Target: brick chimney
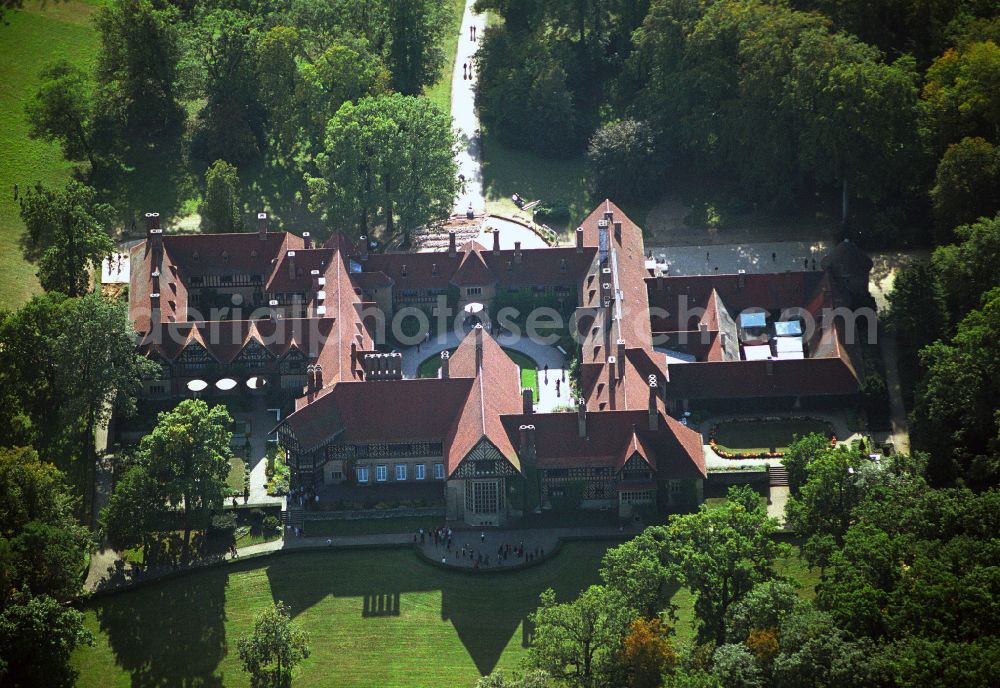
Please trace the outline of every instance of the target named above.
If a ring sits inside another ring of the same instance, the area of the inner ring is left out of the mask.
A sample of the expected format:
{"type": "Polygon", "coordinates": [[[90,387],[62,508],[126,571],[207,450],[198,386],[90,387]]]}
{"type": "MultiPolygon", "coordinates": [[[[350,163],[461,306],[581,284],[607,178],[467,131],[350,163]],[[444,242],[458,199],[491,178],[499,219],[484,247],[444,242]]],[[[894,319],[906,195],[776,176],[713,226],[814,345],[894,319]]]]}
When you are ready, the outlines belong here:
{"type": "Polygon", "coordinates": [[[448,255],[452,258],[456,257],[457,253],[457,239],[455,230],[449,230],[449,246],[448,255]]]}
{"type": "Polygon", "coordinates": [[[532,389],[528,388],[524,388],[522,391],[522,414],[529,415],[533,413],[533,398],[534,394],[532,389]]]}
{"type": "Polygon", "coordinates": [[[519,427],[520,435],[520,457],[526,462],[532,462],[536,459],[535,429],[535,425],[522,425],[519,427]]]}
{"type": "Polygon", "coordinates": [[[617,372],[619,378],[623,379],[625,374],[625,363],[626,359],[625,354],[625,339],[618,339],[616,343],[617,354],[618,374],[617,372]]]}
{"type": "Polygon", "coordinates": [[[306,378],[307,376],[305,391],[310,398],[315,390],[315,365],[309,363],[306,367],[306,378]]]}
{"type": "Polygon", "coordinates": [[[576,230],[576,250],[579,254],[583,251],[584,245],[584,231],[582,227],[578,227],[576,230]]]}
{"type": "Polygon", "coordinates": [[[320,271],[316,269],[310,270],[312,285],[312,289],[317,292],[321,290],[320,279],[320,271]]]}
{"type": "Polygon", "coordinates": [[[522,258],[521,241],[516,241],[514,245],[515,246],[514,251],[514,261],[517,265],[521,263],[522,258]]]}
{"type": "Polygon", "coordinates": [[[610,387],[614,387],[617,382],[616,378],[617,366],[617,360],[615,356],[609,356],[607,359],[608,368],[609,384],[610,387]]]}
{"type": "Polygon", "coordinates": [[[360,258],[363,262],[368,259],[368,251],[369,249],[367,236],[362,234],[359,238],[360,258]]]}
{"type": "Polygon", "coordinates": [[[441,362],[440,375],[441,379],[450,379],[450,362],[449,364],[450,355],[449,351],[443,350],[440,354],[441,362]]]}
{"type": "Polygon", "coordinates": [[[160,213],[150,212],[145,214],[145,218],[147,231],[147,239],[151,250],[158,251],[162,249],[162,237],[163,233],[160,224],[160,213]]]}
{"type": "Polygon", "coordinates": [[[296,276],[295,251],[291,250],[286,253],[288,268],[288,273],[289,279],[295,280],[296,276]]]}
{"type": "Polygon", "coordinates": [[[578,436],[581,438],[587,438],[587,411],[586,402],[582,396],[577,401],[578,436]]]}
{"type": "Polygon", "coordinates": [[[608,222],[610,223],[613,219],[613,213],[614,212],[609,209],[603,213],[603,219],[608,222]]]}
{"type": "Polygon", "coordinates": [[[649,417],[648,421],[649,425],[649,430],[654,432],[658,430],[659,415],[657,406],[658,384],[655,375],[650,375],[648,378],[649,389],[648,410],[649,417]]]}
{"type": "Polygon", "coordinates": [[[314,386],[316,391],[322,390],[323,386],[323,372],[322,367],[318,362],[314,368],[314,375],[315,379],[314,386]]]}
{"type": "Polygon", "coordinates": [[[615,221],[613,222],[615,240],[620,244],[622,239],[622,221],[615,221]]]}
{"type": "Polygon", "coordinates": [[[493,252],[498,253],[500,250],[500,232],[498,228],[494,228],[493,235],[493,252]]]}
{"type": "Polygon", "coordinates": [[[312,249],[311,233],[307,231],[302,233],[303,240],[305,249],[312,249]]]}
{"type": "Polygon", "coordinates": [[[769,359],[765,361],[765,367],[766,375],[772,376],[774,371],[774,364],[772,360],[769,359]]]}
{"type": "Polygon", "coordinates": [[[474,328],[475,344],[475,349],[476,371],[477,375],[482,368],[483,362],[483,329],[482,325],[477,323],[474,328]]]}
{"type": "Polygon", "coordinates": [[[266,240],[267,229],[268,223],[268,216],[266,212],[261,212],[257,214],[258,224],[258,238],[261,240],[266,240]]]}

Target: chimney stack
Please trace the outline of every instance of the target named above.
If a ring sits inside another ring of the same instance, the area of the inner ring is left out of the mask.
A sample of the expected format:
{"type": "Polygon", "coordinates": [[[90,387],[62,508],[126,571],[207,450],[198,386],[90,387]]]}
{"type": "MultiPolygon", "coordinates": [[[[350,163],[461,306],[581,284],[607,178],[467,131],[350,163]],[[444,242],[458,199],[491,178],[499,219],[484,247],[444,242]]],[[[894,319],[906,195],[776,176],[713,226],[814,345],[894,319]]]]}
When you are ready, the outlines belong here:
{"type": "Polygon", "coordinates": [[[443,350],[440,354],[441,362],[440,375],[441,379],[450,379],[450,367],[449,363],[450,355],[449,351],[443,350]]]}
{"type": "Polygon", "coordinates": [[[305,249],[311,249],[312,247],[311,236],[311,232],[306,231],[302,233],[303,240],[305,249]]]}
{"type": "Polygon", "coordinates": [[[160,227],[160,218],[159,213],[151,212],[145,214],[145,218],[147,230],[147,240],[152,250],[158,250],[162,249],[162,237],[163,233],[160,227]]]}
{"type": "Polygon", "coordinates": [[[529,415],[533,413],[533,390],[529,388],[524,388],[522,391],[522,414],[529,415]]]}
{"type": "Polygon", "coordinates": [[[519,427],[520,435],[520,457],[526,462],[533,462],[536,457],[535,434],[535,425],[522,425],[519,427]]]}
{"type": "Polygon", "coordinates": [[[295,251],[291,250],[286,253],[288,268],[288,273],[289,279],[293,280],[296,278],[295,251]]]}
{"type": "Polygon", "coordinates": [[[609,356],[607,360],[608,368],[609,382],[609,386],[613,388],[616,384],[617,360],[615,356],[609,356]]]}
{"type": "Polygon", "coordinates": [[[658,430],[658,424],[659,416],[657,406],[658,386],[655,374],[648,376],[649,390],[648,410],[649,414],[649,430],[654,432],[658,430]]]}
{"type": "Polygon", "coordinates": [[[578,227],[576,230],[576,251],[579,253],[583,251],[584,245],[584,231],[582,227],[578,227]]]}
{"type": "Polygon", "coordinates": [[[583,397],[580,397],[577,401],[578,434],[580,438],[587,438],[587,410],[586,403],[583,397]]]}
{"type": "Polygon", "coordinates": [[[362,234],[359,238],[360,250],[360,259],[364,261],[368,259],[368,252],[369,248],[367,236],[362,234]]]}
{"type": "Polygon", "coordinates": [[[455,230],[449,230],[449,248],[448,255],[452,258],[456,257],[457,253],[457,239],[455,230]]]}
{"type": "Polygon", "coordinates": [[[482,368],[483,362],[483,328],[481,323],[477,323],[474,328],[475,343],[476,371],[477,375],[482,368]]]}
{"type": "Polygon", "coordinates": [[[625,368],[625,339],[618,339],[616,343],[617,347],[618,377],[623,379],[625,374],[624,368],[625,368]]]}
{"type": "Polygon", "coordinates": [[[306,368],[306,374],[307,378],[305,391],[310,397],[315,390],[315,366],[312,364],[308,364],[306,368]]]}
{"type": "Polygon", "coordinates": [[[620,244],[622,239],[622,221],[614,221],[613,225],[614,229],[614,233],[616,241],[620,244]]]}
{"type": "Polygon", "coordinates": [[[312,280],[312,286],[313,290],[317,292],[321,290],[320,279],[320,271],[315,269],[310,271],[310,273],[312,280]]]}
{"type": "Polygon", "coordinates": [[[737,277],[737,287],[740,291],[745,287],[746,277],[746,271],[743,269],[739,269],[737,277]]]}
{"type": "Polygon", "coordinates": [[[517,265],[521,263],[522,258],[521,241],[516,241],[514,245],[515,246],[514,251],[514,261],[517,265]]]}
{"type": "Polygon", "coordinates": [[[268,216],[266,212],[261,212],[257,214],[258,222],[258,236],[260,240],[266,240],[267,229],[268,221],[268,216]]]}
{"type": "Polygon", "coordinates": [[[773,369],[774,364],[772,359],[767,359],[765,362],[765,367],[766,375],[771,376],[773,375],[774,367],[773,369]]]}
{"type": "Polygon", "coordinates": [[[318,362],[314,368],[315,383],[314,384],[315,390],[318,391],[322,389],[323,385],[323,376],[322,367],[318,362]]]}
{"type": "Polygon", "coordinates": [[[498,254],[500,250],[500,231],[498,228],[494,228],[493,233],[493,251],[498,254]]]}

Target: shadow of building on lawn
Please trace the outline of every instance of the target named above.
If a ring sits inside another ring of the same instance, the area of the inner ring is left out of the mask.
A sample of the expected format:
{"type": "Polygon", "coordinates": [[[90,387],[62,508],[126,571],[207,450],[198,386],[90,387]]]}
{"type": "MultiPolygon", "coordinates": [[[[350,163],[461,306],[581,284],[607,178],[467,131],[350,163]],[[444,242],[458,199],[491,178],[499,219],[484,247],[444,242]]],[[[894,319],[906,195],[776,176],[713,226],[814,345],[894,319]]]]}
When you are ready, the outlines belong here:
{"type": "Polygon", "coordinates": [[[441,590],[441,620],[450,622],[480,674],[487,675],[495,669],[515,633],[521,628],[521,645],[527,647],[531,634],[530,614],[536,611],[540,593],[551,586],[561,602],[573,599],[588,585],[598,582],[599,556],[578,557],[558,555],[545,564],[519,571],[480,573],[445,570],[420,560],[414,552],[396,549],[365,552],[365,557],[351,552],[320,551],[281,557],[268,566],[267,573],[273,598],[288,605],[293,618],[305,612],[328,596],[358,599],[358,612],[363,619],[396,618],[405,623],[407,594],[441,590]]]}

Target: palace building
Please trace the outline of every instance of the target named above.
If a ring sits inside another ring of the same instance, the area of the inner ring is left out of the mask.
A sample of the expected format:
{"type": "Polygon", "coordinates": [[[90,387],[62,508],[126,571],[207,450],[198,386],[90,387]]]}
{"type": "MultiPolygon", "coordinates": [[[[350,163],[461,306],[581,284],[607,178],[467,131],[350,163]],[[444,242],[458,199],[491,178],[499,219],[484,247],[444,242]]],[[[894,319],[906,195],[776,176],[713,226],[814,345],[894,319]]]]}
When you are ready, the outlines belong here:
{"type": "Polygon", "coordinates": [[[848,246],[822,271],[768,275],[665,277],[645,254],[642,231],[608,200],[581,224],[571,247],[501,250],[497,232],[490,249],[473,240],[459,244],[451,231],[447,250],[418,253],[370,253],[365,237],[355,242],[337,232],[320,247],[304,235],[268,231],[265,214],[253,234],[164,235],[155,214],[148,215],[148,238],[131,250],[130,316],[140,336],[139,350],[160,365],[160,376],[143,384],[146,396],[283,393],[290,409],[277,428],[297,485],[379,492],[400,485],[422,485],[445,500],[448,520],[476,526],[503,525],[528,510],[567,503],[629,515],[637,508],[680,509],[700,503],[706,473],[702,438],[683,421],[685,411],[702,403],[735,398],[794,407],[858,394],[860,374],[853,347],[831,309],[849,299],[848,283],[863,267],[848,246]],[[520,370],[492,336],[489,306],[506,295],[558,304],[572,313],[579,368],[573,411],[537,412],[531,390],[521,390],[520,370]],[[402,354],[381,343],[379,328],[404,306],[432,311],[445,301],[459,312],[468,304],[483,304],[482,323],[473,318],[455,351],[443,351],[438,378],[412,379],[403,376],[402,354]],[[690,312],[677,306],[680,295],[692,306],[690,312]]]}

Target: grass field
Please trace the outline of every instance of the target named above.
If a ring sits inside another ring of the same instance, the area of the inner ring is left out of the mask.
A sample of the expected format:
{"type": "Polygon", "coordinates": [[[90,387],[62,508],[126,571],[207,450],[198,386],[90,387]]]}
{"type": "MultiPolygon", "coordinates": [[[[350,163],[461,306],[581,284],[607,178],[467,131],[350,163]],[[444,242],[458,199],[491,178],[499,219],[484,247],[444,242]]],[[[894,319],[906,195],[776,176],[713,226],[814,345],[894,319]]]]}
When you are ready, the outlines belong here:
{"type": "Polygon", "coordinates": [[[243,494],[244,485],[244,476],[246,468],[246,464],[242,458],[235,456],[230,460],[230,471],[227,479],[227,483],[230,489],[235,493],[243,494]]]}
{"type": "Polygon", "coordinates": [[[6,25],[0,22],[0,309],[17,307],[40,290],[33,266],[23,259],[20,244],[23,228],[17,203],[13,201],[13,185],[17,183],[22,193],[39,181],[46,185],[62,185],[69,177],[73,167],[63,160],[58,146],[29,139],[24,110],[25,104],[34,92],[40,70],[48,61],[63,58],[88,70],[93,62],[98,42],[96,33],[89,22],[96,3],[73,0],[58,3],[27,0],[25,10],[6,12],[6,25]]]}
{"type": "MultiPolygon", "coordinates": [[[[78,650],[73,657],[81,688],[109,688],[115,686],[248,686],[235,652],[236,640],[250,628],[254,614],[274,600],[283,600],[311,637],[312,656],[304,663],[295,684],[315,687],[472,686],[478,676],[496,669],[514,670],[525,653],[528,614],[536,608],[538,593],[551,586],[564,601],[598,580],[599,564],[608,542],[569,542],[553,560],[531,569],[500,574],[476,574],[442,570],[421,561],[408,549],[304,552],[218,567],[118,595],[97,599],[85,609],[87,626],[98,639],[95,647],[78,650]]],[[[673,599],[680,607],[677,639],[692,638],[693,596],[681,589],[673,599]]],[[[777,570],[802,582],[802,596],[811,598],[815,581],[798,559],[783,561],[777,570]]]]}
{"type": "Polygon", "coordinates": [[[452,7],[453,12],[451,21],[442,46],[446,58],[438,81],[424,90],[424,95],[444,112],[450,113],[452,79],[461,24],[465,4],[464,0],[446,0],[452,7]]]}
{"type": "Polygon", "coordinates": [[[797,437],[816,432],[829,436],[830,426],[821,420],[787,420],[743,422],[739,421],[720,423],[715,429],[714,437],[718,446],[723,450],[736,453],[755,453],[771,451],[785,451],[790,443],[797,437]]]}
{"type": "MultiPolygon", "coordinates": [[[[529,356],[512,349],[504,348],[505,353],[521,368],[521,389],[528,388],[533,389],[535,401],[538,401],[538,379],[537,362],[529,356]]],[[[437,378],[441,365],[440,353],[428,356],[418,367],[418,378],[437,378]]],[[[455,348],[448,350],[453,354],[455,348]]]]}

